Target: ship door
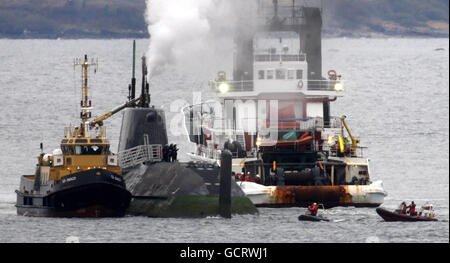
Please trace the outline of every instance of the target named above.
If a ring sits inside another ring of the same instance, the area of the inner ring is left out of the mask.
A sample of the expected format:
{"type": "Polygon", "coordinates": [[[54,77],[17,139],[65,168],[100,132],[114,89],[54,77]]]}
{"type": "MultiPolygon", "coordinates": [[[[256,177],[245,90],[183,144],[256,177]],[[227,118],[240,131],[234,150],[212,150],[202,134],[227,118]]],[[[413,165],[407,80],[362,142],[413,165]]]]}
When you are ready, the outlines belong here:
{"type": "Polygon", "coordinates": [[[346,185],[346,166],[341,164],[335,165],[337,164],[334,164],[330,166],[330,172],[329,170],[331,184],[334,186],[335,185],[346,185]]]}

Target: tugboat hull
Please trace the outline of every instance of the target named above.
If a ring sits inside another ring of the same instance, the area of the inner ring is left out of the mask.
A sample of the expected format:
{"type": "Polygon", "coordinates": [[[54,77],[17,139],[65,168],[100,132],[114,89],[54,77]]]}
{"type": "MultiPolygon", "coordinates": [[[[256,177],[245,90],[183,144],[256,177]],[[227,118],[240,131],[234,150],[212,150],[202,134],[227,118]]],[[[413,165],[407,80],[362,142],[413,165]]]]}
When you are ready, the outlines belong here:
{"type": "Polygon", "coordinates": [[[17,191],[17,202],[16,206],[18,215],[43,217],[119,217],[124,216],[131,199],[131,194],[126,190],[124,181],[121,177],[107,170],[99,169],[92,169],[67,176],[58,184],[47,189],[43,186],[39,192],[33,191],[33,193],[17,191]],[[46,194],[43,194],[44,190],[46,194]]]}

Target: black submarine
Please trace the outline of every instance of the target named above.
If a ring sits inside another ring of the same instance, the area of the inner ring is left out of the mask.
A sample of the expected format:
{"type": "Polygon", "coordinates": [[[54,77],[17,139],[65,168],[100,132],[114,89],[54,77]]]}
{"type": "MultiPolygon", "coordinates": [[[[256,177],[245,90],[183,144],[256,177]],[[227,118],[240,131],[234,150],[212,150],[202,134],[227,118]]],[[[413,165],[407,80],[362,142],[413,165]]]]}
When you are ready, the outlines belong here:
{"type": "MultiPolygon", "coordinates": [[[[167,162],[163,155],[163,149],[168,143],[165,113],[162,109],[157,108],[151,104],[150,88],[147,76],[148,72],[145,55],[142,59],[142,74],[141,95],[138,103],[132,103],[124,110],[119,141],[118,154],[119,163],[123,171],[123,176],[127,189],[131,193],[132,198],[126,214],[138,216],[161,217],[195,217],[222,216],[229,217],[233,214],[258,214],[257,209],[232,178],[231,169],[231,157],[224,151],[221,167],[204,163],[184,162],[173,161],[167,162]],[[228,214],[226,207],[218,205],[228,201],[228,214]]],[[[129,92],[128,99],[130,103],[136,100],[135,56],[136,46],[133,42],[133,66],[131,83],[128,88],[129,92]]]]}

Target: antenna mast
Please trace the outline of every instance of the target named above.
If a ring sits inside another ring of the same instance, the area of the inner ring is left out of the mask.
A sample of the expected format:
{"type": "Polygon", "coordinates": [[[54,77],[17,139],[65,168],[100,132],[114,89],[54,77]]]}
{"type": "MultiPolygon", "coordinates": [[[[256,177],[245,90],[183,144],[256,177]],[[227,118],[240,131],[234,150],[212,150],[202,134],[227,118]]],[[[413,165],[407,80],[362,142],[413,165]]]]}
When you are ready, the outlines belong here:
{"type": "Polygon", "coordinates": [[[88,128],[89,119],[92,115],[91,111],[92,109],[92,104],[88,94],[88,71],[89,67],[94,66],[96,67],[94,72],[96,72],[98,65],[98,59],[95,63],[92,58],[92,62],[88,62],[88,58],[86,54],[84,57],[84,61],[80,59],[76,59],[74,62],[74,68],[77,66],[81,66],[82,70],[81,71],[82,83],[81,88],[82,92],[81,103],[80,102],[81,108],[80,117],[82,121],[81,130],[83,137],[86,133],[84,127],[88,128]]]}
{"type": "Polygon", "coordinates": [[[147,108],[149,107],[151,100],[150,101],[149,84],[147,78],[148,71],[146,62],[146,58],[145,54],[142,58],[142,81],[141,96],[140,107],[147,108]]]}
{"type": "Polygon", "coordinates": [[[131,83],[129,87],[129,101],[131,101],[135,99],[136,82],[135,73],[135,60],[136,46],[136,42],[134,39],[133,44],[133,59],[132,72],[132,76],[131,83]]]}

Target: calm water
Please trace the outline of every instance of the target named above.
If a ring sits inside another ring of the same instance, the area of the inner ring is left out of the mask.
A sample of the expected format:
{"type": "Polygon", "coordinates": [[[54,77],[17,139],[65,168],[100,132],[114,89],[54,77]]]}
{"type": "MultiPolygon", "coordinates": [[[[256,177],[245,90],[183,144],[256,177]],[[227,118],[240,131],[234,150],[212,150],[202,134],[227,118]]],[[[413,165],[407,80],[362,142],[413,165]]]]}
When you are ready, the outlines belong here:
{"type": "MultiPolygon", "coordinates": [[[[14,190],[18,188],[20,174],[33,174],[41,140],[47,152],[58,147],[58,143],[63,135],[63,127],[71,123],[77,124],[79,97],[79,72],[74,72],[72,65],[73,58],[87,55],[99,58],[100,65],[97,75],[92,80],[92,90],[95,115],[108,111],[126,100],[127,88],[131,75],[131,40],[0,40],[0,146],[0,166],[0,242],[64,242],[67,236],[74,235],[79,237],[81,242],[364,242],[369,239],[384,242],[449,242],[449,39],[326,39],[323,44],[324,71],[335,68],[346,80],[346,96],[332,104],[333,115],[346,115],[353,131],[369,149],[366,153],[371,158],[372,180],[383,180],[388,194],[384,207],[396,207],[401,200],[413,200],[420,204],[426,201],[434,202],[440,222],[426,223],[386,223],[371,209],[337,208],[328,211],[329,217],[338,222],[328,223],[307,223],[297,221],[297,216],[304,211],[300,208],[280,209],[260,209],[260,216],[235,216],[231,221],[218,218],[195,219],[157,219],[141,217],[128,217],[117,219],[62,219],[16,217],[14,190]]],[[[232,63],[231,57],[223,55],[212,63],[204,62],[192,65],[170,67],[164,74],[153,77],[151,87],[153,104],[166,109],[171,128],[170,139],[186,151],[193,149],[184,135],[177,135],[177,114],[180,104],[192,102],[193,91],[202,91],[204,97],[212,97],[205,81],[215,78],[215,72],[220,69],[230,70],[232,63]]],[[[117,149],[121,119],[120,114],[107,121],[108,135],[114,149],[117,149]]],[[[144,54],[149,42],[141,39],[138,43],[138,54],[144,54]]],[[[231,50],[224,46],[224,55],[231,50]]]]}

